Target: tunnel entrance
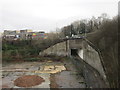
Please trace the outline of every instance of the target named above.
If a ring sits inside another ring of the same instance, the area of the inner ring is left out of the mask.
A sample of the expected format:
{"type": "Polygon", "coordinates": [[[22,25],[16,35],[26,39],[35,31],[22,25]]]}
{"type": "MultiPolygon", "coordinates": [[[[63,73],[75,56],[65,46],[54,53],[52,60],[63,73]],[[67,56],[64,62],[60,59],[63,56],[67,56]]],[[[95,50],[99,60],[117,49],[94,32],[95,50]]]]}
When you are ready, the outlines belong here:
{"type": "Polygon", "coordinates": [[[77,56],[78,54],[78,49],[71,49],[71,55],[73,56],[77,56]]]}

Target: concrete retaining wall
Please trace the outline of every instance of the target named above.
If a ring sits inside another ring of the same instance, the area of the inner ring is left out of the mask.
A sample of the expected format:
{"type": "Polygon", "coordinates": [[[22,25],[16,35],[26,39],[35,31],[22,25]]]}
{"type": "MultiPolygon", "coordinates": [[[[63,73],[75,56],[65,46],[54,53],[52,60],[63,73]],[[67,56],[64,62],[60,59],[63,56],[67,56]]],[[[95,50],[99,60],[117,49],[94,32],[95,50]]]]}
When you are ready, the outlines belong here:
{"type": "Polygon", "coordinates": [[[109,88],[109,86],[106,82],[104,79],[103,81],[103,79],[96,69],[92,67],[92,66],[88,64],[84,61],[82,59],[78,58],[72,56],[71,59],[71,60],[76,67],[78,72],[79,72],[79,74],[83,76],[85,80],[87,88],[109,88]]]}
{"type": "Polygon", "coordinates": [[[48,48],[42,52],[39,53],[39,55],[52,55],[63,56],[67,56],[68,55],[68,51],[66,50],[68,50],[67,43],[69,42],[65,41],[64,42],[58,43],[48,48]]]}
{"type": "Polygon", "coordinates": [[[104,79],[106,79],[106,76],[101,62],[100,57],[97,51],[90,46],[89,44],[85,43],[84,42],[83,53],[83,60],[97,70],[104,79]]]}

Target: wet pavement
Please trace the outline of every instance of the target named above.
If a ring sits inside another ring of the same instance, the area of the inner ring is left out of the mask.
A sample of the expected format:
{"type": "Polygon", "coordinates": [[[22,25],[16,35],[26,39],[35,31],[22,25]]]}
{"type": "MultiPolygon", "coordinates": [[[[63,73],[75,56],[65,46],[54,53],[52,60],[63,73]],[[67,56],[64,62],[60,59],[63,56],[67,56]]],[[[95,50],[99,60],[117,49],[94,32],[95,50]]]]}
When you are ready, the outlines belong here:
{"type": "Polygon", "coordinates": [[[4,64],[2,68],[2,88],[23,88],[21,87],[15,86],[14,81],[18,78],[22,76],[29,75],[35,75],[39,76],[44,79],[44,83],[43,81],[41,84],[29,87],[26,88],[55,88],[52,86],[55,86],[52,84],[56,84],[57,86],[56,88],[84,88],[86,87],[84,82],[84,78],[78,74],[73,64],[68,60],[63,60],[62,62],[60,61],[55,61],[57,62],[52,61],[38,62],[24,62],[4,64]],[[51,78],[55,78],[53,79],[51,81],[51,78]]]}

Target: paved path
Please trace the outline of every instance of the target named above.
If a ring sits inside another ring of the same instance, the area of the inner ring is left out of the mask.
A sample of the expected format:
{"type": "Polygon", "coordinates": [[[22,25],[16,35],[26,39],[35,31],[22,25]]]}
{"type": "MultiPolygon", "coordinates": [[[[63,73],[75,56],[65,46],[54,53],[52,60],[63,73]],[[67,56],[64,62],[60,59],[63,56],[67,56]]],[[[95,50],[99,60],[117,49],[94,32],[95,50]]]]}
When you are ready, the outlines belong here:
{"type": "Polygon", "coordinates": [[[86,86],[85,82],[83,81],[85,81],[83,77],[78,73],[75,67],[70,60],[66,60],[64,63],[64,64],[67,69],[66,71],[62,71],[61,73],[57,73],[53,75],[52,76],[52,77],[54,81],[55,82],[50,83],[53,85],[50,86],[53,86],[55,88],[85,88],[86,86]],[[56,86],[54,85],[53,84],[56,84],[56,86]]]}
{"type": "Polygon", "coordinates": [[[14,80],[15,80],[19,77],[23,76],[24,75],[37,75],[41,77],[46,81],[42,83],[42,84],[30,87],[28,88],[54,88],[50,85],[53,84],[55,81],[55,84],[57,79],[57,83],[58,87],[56,88],[69,88],[69,87],[73,88],[77,87],[75,88],[85,87],[84,82],[83,84],[84,80],[82,77],[79,79],[78,80],[77,72],[76,72],[74,67],[72,67],[72,64],[68,63],[68,61],[64,60],[66,61],[53,62],[53,61],[37,62],[28,62],[16,63],[12,64],[14,63],[8,63],[10,64],[3,65],[2,72],[2,85],[0,85],[4,88],[23,88],[21,87],[15,86],[14,84],[14,80]],[[54,76],[51,75],[55,75],[54,79],[55,78],[57,78],[53,81],[52,82],[50,78],[54,76]]]}

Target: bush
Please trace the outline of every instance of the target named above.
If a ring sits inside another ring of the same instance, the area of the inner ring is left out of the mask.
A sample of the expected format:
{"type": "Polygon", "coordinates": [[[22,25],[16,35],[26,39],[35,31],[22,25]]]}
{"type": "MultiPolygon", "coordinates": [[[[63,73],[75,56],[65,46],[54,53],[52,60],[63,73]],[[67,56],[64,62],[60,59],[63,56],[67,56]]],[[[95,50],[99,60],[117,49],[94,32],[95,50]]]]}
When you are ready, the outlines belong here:
{"type": "Polygon", "coordinates": [[[16,56],[17,54],[16,50],[11,50],[10,55],[12,56],[16,56]]]}
{"type": "Polygon", "coordinates": [[[41,59],[39,58],[36,57],[32,58],[24,58],[25,61],[36,61],[41,59]]]}

